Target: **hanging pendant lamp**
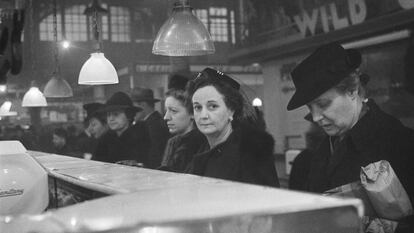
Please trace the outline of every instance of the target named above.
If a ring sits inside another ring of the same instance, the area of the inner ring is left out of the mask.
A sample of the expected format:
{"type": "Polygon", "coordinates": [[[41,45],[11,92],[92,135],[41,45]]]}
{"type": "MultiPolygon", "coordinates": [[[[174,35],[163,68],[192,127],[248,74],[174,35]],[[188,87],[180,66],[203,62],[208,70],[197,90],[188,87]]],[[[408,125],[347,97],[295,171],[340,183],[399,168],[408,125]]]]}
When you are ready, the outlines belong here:
{"type": "Polygon", "coordinates": [[[17,114],[18,113],[14,111],[10,111],[11,109],[12,104],[10,100],[9,102],[8,100],[6,101],[1,105],[0,110],[0,117],[7,116],[16,116],[17,114]]]}
{"type": "Polygon", "coordinates": [[[35,82],[33,81],[32,80],[32,85],[28,91],[27,91],[23,97],[22,103],[22,107],[43,107],[47,106],[46,98],[45,97],[42,92],[41,92],[37,86],[35,86],[35,82]]]}
{"type": "Polygon", "coordinates": [[[84,63],[80,71],[78,80],[78,84],[83,85],[96,85],[115,84],[119,82],[117,73],[114,67],[110,61],[106,58],[101,50],[102,45],[100,39],[97,18],[99,13],[106,13],[108,11],[99,6],[97,0],[94,0],[91,7],[87,8],[84,13],[88,15],[92,13],[93,18],[94,36],[97,43],[97,48],[96,52],[92,53],[90,58],[84,63]]]}
{"type": "Polygon", "coordinates": [[[211,54],[215,52],[214,44],[208,31],[200,20],[192,13],[192,9],[188,0],[179,0],[175,2],[172,14],[168,20],[163,25],[159,31],[153,45],[152,53],[154,54],[168,56],[195,56],[211,54]]]}
{"type": "Polygon", "coordinates": [[[48,82],[45,86],[45,87],[43,92],[45,97],[52,98],[57,98],[72,97],[73,93],[72,89],[66,80],[60,77],[61,76],[54,75],[48,82]]]}
{"type": "Polygon", "coordinates": [[[60,76],[59,55],[58,50],[59,50],[58,46],[57,33],[57,5],[56,0],[54,0],[53,3],[53,10],[54,42],[54,51],[55,65],[55,69],[51,79],[48,82],[45,86],[44,90],[43,92],[45,97],[52,98],[58,98],[71,97],[73,96],[73,92],[71,87],[70,86],[67,81],[60,76]]]}
{"type": "Polygon", "coordinates": [[[118,83],[118,76],[116,71],[114,67],[111,62],[107,59],[102,52],[96,52],[91,54],[91,56],[83,65],[80,72],[78,82],[79,84],[88,85],[97,85],[110,84],[114,84],[118,83]]]}

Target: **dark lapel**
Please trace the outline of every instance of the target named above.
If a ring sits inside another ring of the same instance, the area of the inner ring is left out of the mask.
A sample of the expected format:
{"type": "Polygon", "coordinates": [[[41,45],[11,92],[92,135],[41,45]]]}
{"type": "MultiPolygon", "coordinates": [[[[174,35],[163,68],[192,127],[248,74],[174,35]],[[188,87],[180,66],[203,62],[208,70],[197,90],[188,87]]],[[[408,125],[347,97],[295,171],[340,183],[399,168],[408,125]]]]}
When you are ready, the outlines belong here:
{"type": "Polygon", "coordinates": [[[330,176],[332,175],[337,167],[343,160],[348,153],[350,148],[349,149],[347,141],[350,138],[346,137],[341,141],[335,143],[335,147],[333,152],[330,157],[329,160],[327,167],[327,175],[330,176]]]}

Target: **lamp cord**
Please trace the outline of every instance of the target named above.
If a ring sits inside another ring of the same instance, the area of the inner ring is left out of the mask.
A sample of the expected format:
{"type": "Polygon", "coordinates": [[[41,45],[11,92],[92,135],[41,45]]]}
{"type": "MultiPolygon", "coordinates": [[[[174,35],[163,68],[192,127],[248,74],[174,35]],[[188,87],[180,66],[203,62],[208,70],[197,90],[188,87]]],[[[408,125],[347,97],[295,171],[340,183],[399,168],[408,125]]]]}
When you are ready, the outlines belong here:
{"type": "Polygon", "coordinates": [[[93,17],[93,21],[94,39],[96,40],[97,44],[97,51],[100,52],[102,48],[102,46],[99,32],[98,19],[98,12],[96,6],[94,8],[93,17]]]}
{"type": "Polygon", "coordinates": [[[58,34],[57,29],[57,0],[54,0],[53,3],[53,24],[54,42],[54,53],[55,65],[55,69],[53,74],[56,75],[60,73],[59,58],[59,52],[57,34],[58,34]]]}

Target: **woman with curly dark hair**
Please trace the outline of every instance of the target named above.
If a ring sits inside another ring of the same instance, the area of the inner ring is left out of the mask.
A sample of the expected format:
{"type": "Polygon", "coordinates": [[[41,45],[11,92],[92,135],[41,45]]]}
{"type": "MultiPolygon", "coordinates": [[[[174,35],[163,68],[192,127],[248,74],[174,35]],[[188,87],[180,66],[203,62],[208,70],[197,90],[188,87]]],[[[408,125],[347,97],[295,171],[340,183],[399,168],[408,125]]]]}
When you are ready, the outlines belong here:
{"type": "Polygon", "coordinates": [[[193,174],[241,182],[278,187],[279,183],[274,163],[273,151],[274,145],[273,137],[258,127],[257,118],[253,109],[245,99],[241,93],[239,83],[225,74],[219,71],[210,68],[206,68],[198,75],[196,79],[190,82],[188,87],[189,97],[192,103],[194,117],[197,127],[206,138],[207,142],[204,146],[204,152],[197,154],[194,158],[188,171],[193,174]]]}

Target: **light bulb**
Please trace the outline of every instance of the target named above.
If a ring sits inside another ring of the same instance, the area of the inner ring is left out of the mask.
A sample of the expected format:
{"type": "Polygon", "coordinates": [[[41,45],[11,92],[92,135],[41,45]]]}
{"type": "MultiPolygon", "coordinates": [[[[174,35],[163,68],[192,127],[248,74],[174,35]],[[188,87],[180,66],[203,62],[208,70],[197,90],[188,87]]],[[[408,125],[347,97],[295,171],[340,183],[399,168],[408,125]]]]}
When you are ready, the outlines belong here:
{"type": "Polygon", "coordinates": [[[71,45],[69,41],[67,40],[65,40],[61,42],[61,44],[64,49],[68,49],[70,46],[71,45]]]}
{"type": "Polygon", "coordinates": [[[262,105],[262,100],[260,98],[256,97],[252,102],[252,105],[256,107],[261,107],[262,105]]]}

